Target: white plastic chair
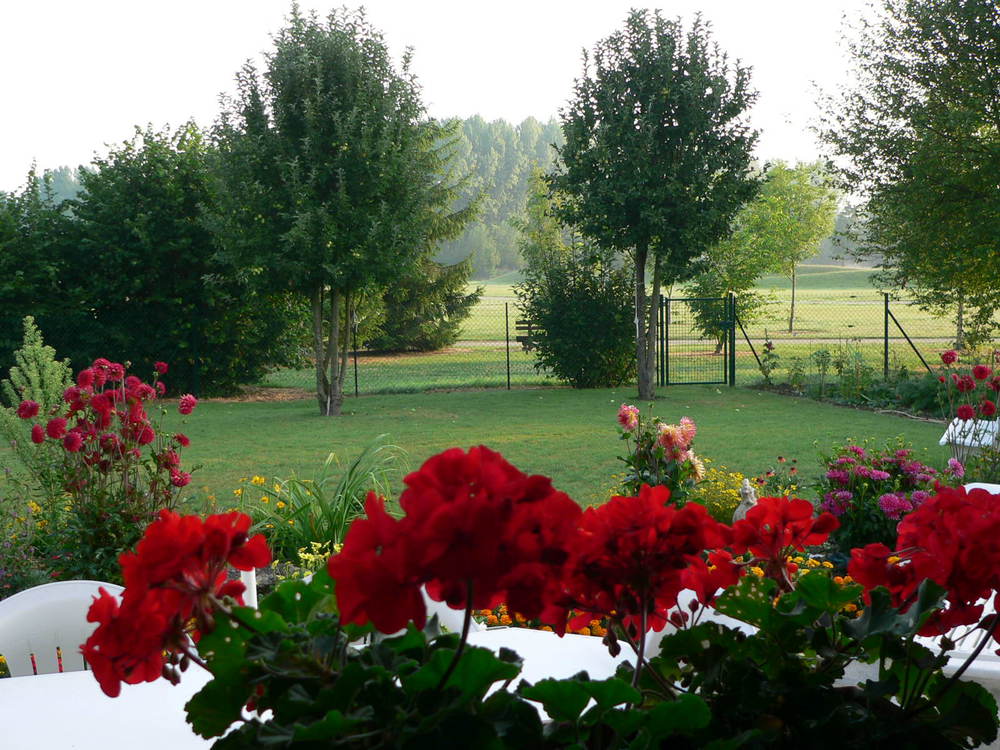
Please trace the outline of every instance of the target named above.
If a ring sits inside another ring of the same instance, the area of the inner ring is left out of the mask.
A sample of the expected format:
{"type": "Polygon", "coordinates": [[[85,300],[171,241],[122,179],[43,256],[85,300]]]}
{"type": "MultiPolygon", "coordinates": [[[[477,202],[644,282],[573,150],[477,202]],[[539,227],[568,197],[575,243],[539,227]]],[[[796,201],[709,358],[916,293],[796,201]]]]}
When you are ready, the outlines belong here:
{"type": "Polygon", "coordinates": [[[121,586],[89,580],[77,580],[49,583],[26,590],[0,601],[0,655],[4,656],[12,677],[86,670],[79,646],[95,631],[96,624],[86,621],[87,612],[102,586],[112,595],[119,595],[124,590],[121,586]]]}

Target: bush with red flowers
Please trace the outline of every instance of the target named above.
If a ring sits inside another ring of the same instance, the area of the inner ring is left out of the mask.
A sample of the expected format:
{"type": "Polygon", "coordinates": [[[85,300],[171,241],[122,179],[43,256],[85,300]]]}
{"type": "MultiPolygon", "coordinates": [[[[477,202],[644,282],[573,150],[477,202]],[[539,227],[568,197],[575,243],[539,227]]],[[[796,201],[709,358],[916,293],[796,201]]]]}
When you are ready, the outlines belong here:
{"type": "MultiPolygon", "coordinates": [[[[18,416],[31,423],[31,438],[37,450],[48,457],[50,471],[59,477],[61,497],[48,497],[43,504],[49,531],[45,545],[55,576],[117,581],[117,555],[132,546],[161,509],[175,508],[180,490],[190,482],[191,474],[182,468],[180,454],[188,439],[159,430],[158,422],[164,410],[155,408],[167,389],[158,372],[167,368],[163,362],[150,383],[128,374],[124,365],[99,358],[76,375],[75,384],[65,390],[62,404],[43,414],[33,402],[26,401],[17,408],[18,416]]],[[[180,413],[190,414],[196,403],[192,396],[181,398],[180,413]]]]}
{"type": "MultiPolygon", "coordinates": [[[[203,521],[165,511],[122,565],[126,587],[121,604],[103,593],[90,610],[98,628],[83,648],[105,693],[116,695],[122,685],[165,677],[176,682],[190,661],[209,669],[213,678],[186,706],[194,731],[228,750],[278,743],[285,747],[433,747],[472,744],[501,748],[884,746],[967,747],[996,739],[997,704],[982,686],[941,673],[953,643],[943,638],[937,655],[913,641],[918,632],[936,632],[983,617],[975,601],[1000,586],[994,541],[1000,529],[1000,497],[943,491],[902,522],[899,560],[881,546],[858,551],[851,572],[865,587],[812,570],[795,573],[793,556],[825,541],[839,523],[831,513],[816,517],[809,502],[787,497],[764,498],[732,527],[715,522],[698,504],[675,507],[665,487],[649,488],[582,512],[545,477],[525,475],[490,449],[444,451],[406,478],[397,518],[375,494],[367,499],[367,516],[354,521],[341,550],[310,582],[287,580],[253,610],[238,605],[239,584],[225,583],[224,566],[248,569],[266,564],[270,556],[260,538],[247,539],[248,518],[236,513],[203,521]],[[604,640],[611,654],[631,649],[615,677],[596,682],[585,674],[516,685],[522,659],[506,648],[497,653],[466,643],[472,614],[502,599],[515,611],[565,625],[571,607],[579,620],[602,617],[608,625],[604,640]],[[462,633],[443,633],[426,613],[423,592],[466,613],[462,633]],[[859,684],[843,678],[854,661],[872,664],[873,678],[859,684]],[[657,652],[646,653],[647,632],[665,630],[657,652]],[[729,626],[716,612],[743,622],[741,630],[729,626]]],[[[994,633],[992,611],[981,621],[994,633]]]]}
{"type": "Polygon", "coordinates": [[[979,362],[965,367],[958,353],[952,349],[941,353],[941,361],[945,365],[944,374],[940,376],[940,400],[945,410],[945,416],[948,421],[957,420],[949,429],[948,436],[951,443],[954,457],[964,465],[969,463],[983,445],[991,446],[994,433],[986,430],[986,423],[997,419],[997,404],[1000,399],[1000,372],[995,369],[1000,363],[1000,352],[992,352],[989,364],[979,362]]]}

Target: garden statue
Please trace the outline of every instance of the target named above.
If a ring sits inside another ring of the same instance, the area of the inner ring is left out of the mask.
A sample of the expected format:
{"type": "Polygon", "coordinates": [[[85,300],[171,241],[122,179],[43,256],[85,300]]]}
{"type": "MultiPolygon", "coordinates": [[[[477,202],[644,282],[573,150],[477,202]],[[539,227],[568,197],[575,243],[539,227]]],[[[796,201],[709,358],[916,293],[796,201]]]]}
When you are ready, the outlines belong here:
{"type": "Polygon", "coordinates": [[[744,478],[740,487],[739,492],[741,500],[734,512],[733,517],[734,522],[745,518],[748,511],[757,504],[757,499],[756,490],[751,484],[749,478],[744,478]]]}

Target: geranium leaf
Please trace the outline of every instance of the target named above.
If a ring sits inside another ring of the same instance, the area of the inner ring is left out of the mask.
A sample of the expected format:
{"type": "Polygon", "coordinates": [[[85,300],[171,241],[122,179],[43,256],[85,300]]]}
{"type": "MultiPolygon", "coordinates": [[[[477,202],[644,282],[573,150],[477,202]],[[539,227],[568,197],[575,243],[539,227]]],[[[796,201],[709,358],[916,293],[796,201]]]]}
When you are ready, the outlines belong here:
{"type": "Polygon", "coordinates": [[[540,702],[548,715],[556,721],[576,722],[591,699],[590,694],[583,683],[573,680],[566,680],[544,679],[533,685],[522,684],[518,690],[522,697],[540,702]]]}
{"type": "Polygon", "coordinates": [[[609,678],[601,681],[586,681],[582,684],[590,696],[596,701],[598,708],[605,710],[626,703],[639,703],[643,697],[640,692],[624,681],[616,678],[609,678]]]}
{"type": "Polygon", "coordinates": [[[711,719],[711,712],[704,700],[694,694],[682,694],[675,701],[664,702],[646,710],[645,727],[655,739],[668,737],[673,734],[680,733],[688,733],[708,726],[711,719]]]}

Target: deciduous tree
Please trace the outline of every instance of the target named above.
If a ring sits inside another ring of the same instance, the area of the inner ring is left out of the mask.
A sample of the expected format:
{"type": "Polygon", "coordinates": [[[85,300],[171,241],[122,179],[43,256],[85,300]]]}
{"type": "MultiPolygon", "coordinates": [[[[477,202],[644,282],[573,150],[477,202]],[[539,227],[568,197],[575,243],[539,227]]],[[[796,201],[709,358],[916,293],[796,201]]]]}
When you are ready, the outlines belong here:
{"type": "Polygon", "coordinates": [[[558,151],[562,161],[550,182],[567,199],[556,209],[561,217],[604,248],[628,255],[634,266],[637,371],[640,398],[654,397],[656,324],[661,288],[694,276],[699,268],[696,262],[706,249],[728,234],[733,216],[756,192],[758,182],[751,169],[751,152],[757,135],[746,122],[746,112],[754,100],[747,68],[730,62],[711,40],[708,27],[698,16],[686,32],[679,21],[668,21],[658,12],[632,11],[624,27],[596,45],[592,54],[584,56],[584,72],[575,84],[572,100],[561,114],[566,142],[558,151]]]}
{"type": "Polygon", "coordinates": [[[881,254],[884,263],[878,280],[886,289],[907,289],[926,307],[942,311],[959,309],[972,338],[987,339],[996,328],[995,312],[1000,308],[1000,268],[996,243],[1000,233],[1000,190],[996,181],[1000,170],[1000,8],[994,0],[884,0],[880,11],[872,18],[861,17],[850,51],[853,59],[853,83],[841,92],[827,97],[821,135],[840,161],[840,174],[846,187],[862,198],[861,213],[865,226],[856,255],[881,254]]]}

